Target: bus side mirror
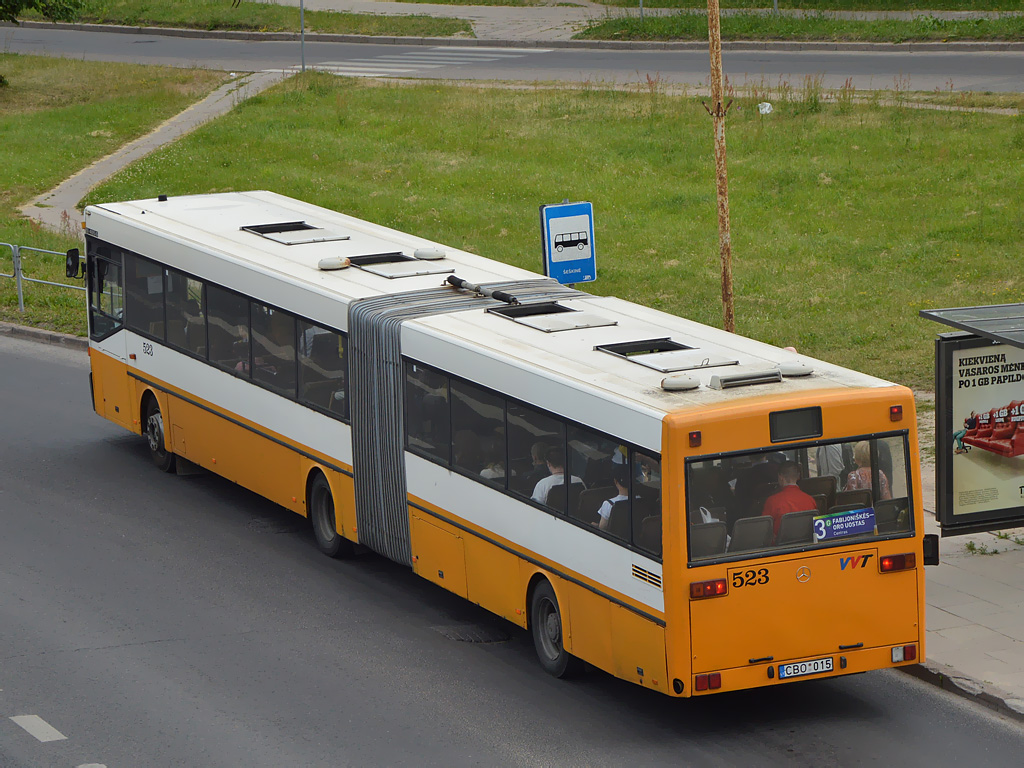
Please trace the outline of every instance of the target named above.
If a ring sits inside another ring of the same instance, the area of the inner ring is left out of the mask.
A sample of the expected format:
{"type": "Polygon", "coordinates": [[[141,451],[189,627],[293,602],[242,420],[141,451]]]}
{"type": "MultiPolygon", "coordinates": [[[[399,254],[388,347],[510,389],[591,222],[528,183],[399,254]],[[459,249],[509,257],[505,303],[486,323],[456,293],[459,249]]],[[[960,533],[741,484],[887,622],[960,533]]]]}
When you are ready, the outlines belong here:
{"type": "Polygon", "coordinates": [[[66,256],[66,276],[69,278],[78,278],[82,277],[81,268],[81,261],[79,249],[74,248],[67,251],[66,256]]]}
{"type": "Polygon", "coordinates": [[[939,565],[939,536],[936,534],[926,534],[923,538],[923,564],[926,566],[935,565],[939,565]]]}

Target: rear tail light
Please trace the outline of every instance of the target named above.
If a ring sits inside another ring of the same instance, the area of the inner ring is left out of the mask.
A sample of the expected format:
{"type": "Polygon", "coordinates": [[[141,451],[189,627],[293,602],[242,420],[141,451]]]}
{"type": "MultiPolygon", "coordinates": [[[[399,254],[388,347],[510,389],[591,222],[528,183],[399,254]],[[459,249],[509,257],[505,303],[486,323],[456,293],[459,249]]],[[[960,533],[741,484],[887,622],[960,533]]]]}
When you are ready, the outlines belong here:
{"type": "Polygon", "coordinates": [[[903,416],[903,409],[902,405],[894,405],[889,408],[890,421],[897,422],[902,420],[903,416]]]}
{"type": "Polygon", "coordinates": [[[881,572],[893,572],[916,568],[916,557],[915,553],[906,553],[904,554],[882,556],[879,561],[879,567],[881,572]]]}
{"type": "Polygon", "coordinates": [[[727,582],[725,578],[701,582],[693,582],[690,586],[690,595],[691,599],[699,599],[711,597],[724,596],[727,592],[727,582]]]}
{"type": "Polygon", "coordinates": [[[917,657],[917,651],[915,643],[910,645],[898,646],[892,648],[891,653],[892,663],[897,663],[915,661],[917,657]]]}
{"type": "Polygon", "coordinates": [[[696,675],[694,687],[696,691],[716,690],[721,688],[721,673],[700,674],[696,675]]]}

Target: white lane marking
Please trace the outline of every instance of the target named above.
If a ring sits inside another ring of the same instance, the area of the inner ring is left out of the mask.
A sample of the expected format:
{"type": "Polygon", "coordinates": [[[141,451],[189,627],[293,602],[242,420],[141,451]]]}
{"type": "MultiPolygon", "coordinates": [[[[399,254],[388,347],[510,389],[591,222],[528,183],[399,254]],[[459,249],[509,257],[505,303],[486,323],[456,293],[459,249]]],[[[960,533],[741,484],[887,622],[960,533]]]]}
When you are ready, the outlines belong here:
{"type": "Polygon", "coordinates": [[[439,58],[472,61],[483,60],[490,61],[503,59],[522,58],[522,54],[509,55],[505,56],[496,54],[467,54],[456,52],[435,52],[428,51],[424,52],[409,52],[402,54],[385,54],[380,57],[388,56],[395,57],[400,56],[407,57],[439,58]]]}
{"type": "Polygon", "coordinates": [[[17,725],[36,738],[41,742],[47,742],[59,740],[65,740],[67,737],[62,734],[37,715],[22,715],[9,718],[17,725]]]}
{"type": "MultiPolygon", "coordinates": [[[[497,53],[504,53],[520,55],[532,53],[545,53],[550,52],[554,49],[528,48],[516,48],[494,47],[474,46],[466,50],[469,52],[481,52],[483,51],[497,53]]],[[[448,47],[437,47],[430,50],[449,51],[453,50],[448,47]]]]}
{"type": "Polygon", "coordinates": [[[322,69],[371,70],[378,71],[384,69],[401,73],[415,71],[419,67],[407,67],[403,68],[384,65],[380,64],[374,65],[370,63],[326,63],[311,64],[309,68],[322,69]]]}
{"type": "Polygon", "coordinates": [[[107,766],[103,764],[91,763],[89,764],[83,764],[76,767],[78,768],[107,768],[107,766]]]}
{"type": "Polygon", "coordinates": [[[429,63],[461,65],[478,63],[484,61],[500,61],[496,59],[468,59],[419,55],[409,55],[407,56],[384,56],[371,60],[389,64],[431,64],[429,63]]]}
{"type": "Polygon", "coordinates": [[[392,71],[347,71],[343,69],[323,69],[324,73],[336,76],[349,77],[389,77],[397,74],[392,71]]]}

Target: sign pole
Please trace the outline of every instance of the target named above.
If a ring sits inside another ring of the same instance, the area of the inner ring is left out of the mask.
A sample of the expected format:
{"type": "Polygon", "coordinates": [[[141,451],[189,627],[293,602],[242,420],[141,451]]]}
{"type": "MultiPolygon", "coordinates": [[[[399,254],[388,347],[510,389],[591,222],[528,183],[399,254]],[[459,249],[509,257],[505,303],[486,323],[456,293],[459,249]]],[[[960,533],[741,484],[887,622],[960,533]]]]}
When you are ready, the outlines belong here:
{"type": "Polygon", "coordinates": [[[714,142],[720,251],[723,313],[724,330],[735,333],[735,323],[732,278],[732,261],[726,160],[725,117],[729,104],[723,106],[723,80],[721,56],[720,12],[718,0],[708,0],[709,45],[711,69],[711,91],[712,109],[705,108],[714,119],[714,142]]]}

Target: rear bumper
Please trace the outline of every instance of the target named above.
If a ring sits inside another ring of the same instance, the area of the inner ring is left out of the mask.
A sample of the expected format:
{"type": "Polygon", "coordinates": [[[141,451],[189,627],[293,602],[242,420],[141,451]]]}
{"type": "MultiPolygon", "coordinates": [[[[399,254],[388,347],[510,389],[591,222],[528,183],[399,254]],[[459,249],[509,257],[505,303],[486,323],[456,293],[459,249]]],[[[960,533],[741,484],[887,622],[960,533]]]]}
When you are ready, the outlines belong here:
{"type": "Polygon", "coordinates": [[[871,648],[857,649],[796,659],[787,659],[722,670],[712,670],[721,674],[721,687],[714,690],[697,690],[697,674],[691,675],[688,694],[692,696],[700,696],[731,691],[836,677],[879,669],[914,665],[924,661],[921,643],[910,639],[908,642],[871,648]],[[781,679],[778,674],[780,665],[827,658],[833,658],[833,671],[781,679]],[[917,645],[917,657],[912,661],[892,663],[892,648],[910,644],[917,645]]]}

